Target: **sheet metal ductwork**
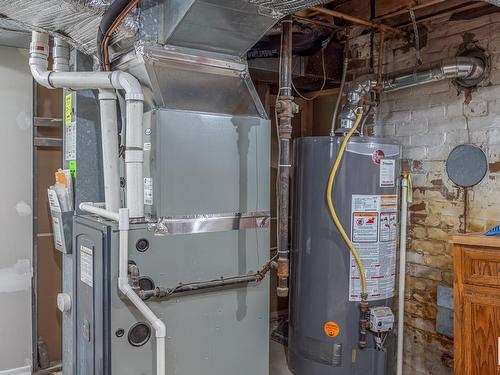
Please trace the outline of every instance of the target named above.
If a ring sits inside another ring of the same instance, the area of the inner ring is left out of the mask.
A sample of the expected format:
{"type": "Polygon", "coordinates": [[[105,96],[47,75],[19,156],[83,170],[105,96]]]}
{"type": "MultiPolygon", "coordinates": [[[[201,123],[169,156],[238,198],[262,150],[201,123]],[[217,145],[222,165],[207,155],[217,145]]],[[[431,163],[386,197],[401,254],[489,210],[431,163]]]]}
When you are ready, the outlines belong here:
{"type": "MultiPolygon", "coordinates": [[[[138,38],[161,44],[172,38],[179,42],[174,44],[195,48],[204,44],[219,44],[218,48],[212,45],[214,52],[232,52],[236,43],[241,50],[248,50],[271,25],[284,16],[305,8],[317,5],[325,2],[320,0],[239,0],[235,1],[193,0],[143,0],[141,4],[142,15],[137,11],[128,16],[113,37],[110,46],[137,36],[140,28],[144,26],[143,32],[139,34],[138,38]]],[[[85,54],[95,55],[97,51],[96,41],[98,29],[102,16],[113,0],[0,0],[0,14],[28,30],[34,30],[62,37],[85,54]]]]}
{"type": "MultiPolygon", "coordinates": [[[[476,57],[458,56],[453,58],[445,59],[438,63],[426,67],[422,67],[415,70],[388,74],[381,83],[383,92],[389,92],[421,85],[447,79],[456,79],[464,85],[469,87],[480,82],[484,77],[486,70],[485,62],[481,59],[476,57]]],[[[340,127],[335,131],[339,133],[345,133],[351,129],[356,119],[356,110],[364,96],[378,85],[374,79],[355,82],[347,95],[347,101],[342,110],[340,116],[340,127]]]]}

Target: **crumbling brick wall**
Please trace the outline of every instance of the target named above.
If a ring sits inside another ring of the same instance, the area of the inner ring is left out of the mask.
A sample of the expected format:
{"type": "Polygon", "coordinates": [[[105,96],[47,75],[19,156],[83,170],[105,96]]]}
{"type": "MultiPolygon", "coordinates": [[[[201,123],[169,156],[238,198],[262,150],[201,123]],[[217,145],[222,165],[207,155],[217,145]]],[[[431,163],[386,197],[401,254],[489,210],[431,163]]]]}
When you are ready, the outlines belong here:
{"type": "MultiPolygon", "coordinates": [[[[417,375],[448,375],[453,373],[453,340],[436,333],[436,298],[437,285],[453,286],[453,262],[451,245],[447,242],[449,235],[466,229],[470,232],[480,232],[500,223],[500,15],[496,13],[470,20],[448,21],[449,15],[431,20],[422,25],[427,29],[427,40],[421,52],[423,63],[429,63],[453,56],[467,44],[474,44],[486,50],[491,56],[491,74],[488,84],[469,93],[459,92],[452,82],[444,81],[391,93],[383,94],[373,132],[377,136],[396,138],[403,144],[404,167],[412,173],[414,201],[410,207],[407,273],[405,343],[405,372],[417,375]],[[445,162],[451,150],[457,145],[469,142],[481,147],[486,153],[489,163],[489,172],[481,183],[468,191],[467,228],[464,228],[464,191],[449,181],[445,169],[445,162]]],[[[386,46],[384,71],[388,72],[416,66],[415,50],[407,40],[390,40],[386,46]]],[[[351,54],[356,60],[352,66],[354,75],[359,76],[368,72],[369,36],[361,36],[352,42],[351,54]]]]}

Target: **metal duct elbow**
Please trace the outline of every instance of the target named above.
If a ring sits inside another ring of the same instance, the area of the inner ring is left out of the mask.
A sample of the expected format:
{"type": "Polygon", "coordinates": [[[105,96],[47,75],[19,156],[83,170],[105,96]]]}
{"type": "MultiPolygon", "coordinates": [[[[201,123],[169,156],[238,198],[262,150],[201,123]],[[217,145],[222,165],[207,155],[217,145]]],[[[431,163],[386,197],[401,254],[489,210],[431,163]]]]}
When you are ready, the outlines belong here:
{"type": "Polygon", "coordinates": [[[356,111],[362,98],[376,86],[376,81],[370,80],[366,80],[364,81],[360,81],[355,83],[353,87],[347,95],[347,101],[342,110],[340,114],[340,127],[335,130],[335,133],[345,133],[349,131],[355,123],[357,116],[356,111]]]}
{"type": "MultiPolygon", "coordinates": [[[[458,56],[457,57],[446,59],[436,64],[414,70],[390,74],[385,77],[382,83],[382,88],[384,92],[389,92],[421,85],[433,82],[441,81],[447,79],[455,79],[464,84],[464,86],[471,87],[483,80],[486,73],[486,67],[485,63],[480,57],[458,56]]],[[[365,80],[367,81],[357,82],[347,96],[347,101],[342,110],[340,117],[340,126],[336,130],[337,133],[344,133],[349,131],[352,127],[356,118],[355,112],[362,98],[376,86],[376,82],[372,80],[365,80]]]]}

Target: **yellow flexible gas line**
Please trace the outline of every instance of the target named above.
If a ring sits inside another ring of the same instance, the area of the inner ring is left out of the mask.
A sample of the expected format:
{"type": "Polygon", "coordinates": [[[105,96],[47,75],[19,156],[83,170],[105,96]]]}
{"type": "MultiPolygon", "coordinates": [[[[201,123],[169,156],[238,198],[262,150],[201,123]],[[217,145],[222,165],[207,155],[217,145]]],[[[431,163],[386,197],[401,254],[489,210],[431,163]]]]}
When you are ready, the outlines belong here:
{"type": "Polygon", "coordinates": [[[336,213],[332,199],[332,194],[335,178],[340,165],[348,143],[353,134],[355,133],[360,124],[363,117],[363,112],[362,107],[358,108],[356,121],[351,129],[347,134],[344,139],[339,150],[337,157],[330,173],[327,188],[327,201],[330,214],[334,222],[344,241],[349,248],[356,261],[360,274],[362,286],[362,291],[361,298],[364,302],[368,297],[367,290],[366,275],[365,270],[360,257],[358,253],[342,225],[336,213]]]}

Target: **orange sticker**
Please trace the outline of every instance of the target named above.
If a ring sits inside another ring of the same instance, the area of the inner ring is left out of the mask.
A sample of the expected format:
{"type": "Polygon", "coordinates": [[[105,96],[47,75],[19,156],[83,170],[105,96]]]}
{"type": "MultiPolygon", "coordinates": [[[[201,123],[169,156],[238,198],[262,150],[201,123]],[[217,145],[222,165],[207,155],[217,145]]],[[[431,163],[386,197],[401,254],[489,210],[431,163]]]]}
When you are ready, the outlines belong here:
{"type": "Polygon", "coordinates": [[[324,327],[324,331],[327,336],[330,337],[336,337],[339,335],[340,331],[339,325],[337,323],[333,322],[330,321],[330,322],[325,323],[324,327]]]}

